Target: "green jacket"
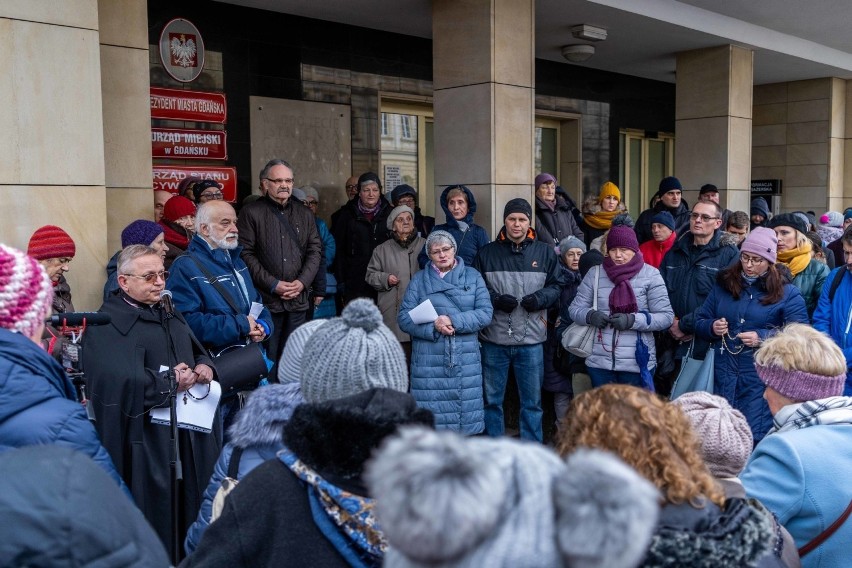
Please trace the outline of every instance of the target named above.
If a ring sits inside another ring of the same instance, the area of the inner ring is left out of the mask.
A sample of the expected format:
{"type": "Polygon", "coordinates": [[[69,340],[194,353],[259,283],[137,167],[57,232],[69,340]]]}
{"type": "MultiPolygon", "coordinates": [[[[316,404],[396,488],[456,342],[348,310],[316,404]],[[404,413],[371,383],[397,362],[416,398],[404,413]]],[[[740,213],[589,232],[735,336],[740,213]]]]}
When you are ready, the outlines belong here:
{"type": "Polygon", "coordinates": [[[819,297],[826,279],[830,271],[827,265],[815,259],[811,259],[807,267],[793,279],[792,284],[799,289],[805,301],[809,319],[812,319],[819,297]]]}

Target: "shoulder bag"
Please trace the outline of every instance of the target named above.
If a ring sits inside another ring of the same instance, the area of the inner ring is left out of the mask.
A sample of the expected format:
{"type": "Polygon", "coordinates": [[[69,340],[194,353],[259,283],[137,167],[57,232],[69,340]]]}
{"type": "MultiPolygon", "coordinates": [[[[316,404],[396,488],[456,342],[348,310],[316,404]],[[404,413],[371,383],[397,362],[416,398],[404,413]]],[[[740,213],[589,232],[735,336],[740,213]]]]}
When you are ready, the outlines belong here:
{"type": "MultiPolygon", "coordinates": [[[[215,353],[211,352],[215,364],[219,382],[222,388],[222,394],[225,395],[249,387],[263,379],[269,373],[260,342],[249,342],[247,343],[239,343],[226,347],[215,353]]],[[[238,315],[242,313],[231,296],[227,291],[204,266],[197,258],[191,254],[187,256],[192,259],[208,281],[220,294],[234,313],[238,315]]]]}
{"type": "Polygon", "coordinates": [[[674,400],[681,395],[690,392],[702,391],[713,393],[714,389],[714,371],[715,349],[710,346],[703,361],[692,357],[695,345],[694,338],[683,360],[680,371],[673,385],[670,399],[674,400]]]}
{"type": "Polygon", "coordinates": [[[242,447],[234,447],[229,462],[227,476],[223,479],[219,488],[214,496],[211,507],[211,514],[210,523],[218,519],[222,512],[224,507],[226,497],[238,485],[239,465],[243,451],[242,447]]]}
{"type": "MultiPolygon", "coordinates": [[[[567,328],[563,334],[561,342],[562,346],[570,353],[581,358],[587,358],[592,352],[596,329],[595,327],[574,322],[567,328]]],[[[597,311],[597,301],[600,273],[601,267],[597,265],[595,283],[593,289],[593,304],[592,309],[597,311]]]]}

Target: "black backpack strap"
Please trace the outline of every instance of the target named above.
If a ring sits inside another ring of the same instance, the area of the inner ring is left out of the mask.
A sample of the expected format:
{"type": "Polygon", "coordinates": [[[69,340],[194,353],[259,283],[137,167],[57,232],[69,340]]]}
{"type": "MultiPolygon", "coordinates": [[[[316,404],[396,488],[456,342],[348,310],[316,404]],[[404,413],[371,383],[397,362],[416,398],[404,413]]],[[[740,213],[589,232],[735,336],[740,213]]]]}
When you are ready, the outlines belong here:
{"type": "Polygon", "coordinates": [[[835,295],[836,291],[840,285],[847,270],[845,266],[841,266],[837,271],[832,281],[829,291],[829,303],[832,303],[835,295]]]}
{"type": "Polygon", "coordinates": [[[243,448],[239,447],[234,447],[231,456],[229,463],[227,472],[227,476],[234,480],[238,479],[239,466],[241,458],[243,452],[243,448]]]}
{"type": "Polygon", "coordinates": [[[187,256],[192,259],[211,285],[217,290],[235,314],[241,314],[242,312],[236,305],[231,295],[221,284],[203,265],[195,256],[188,254],[187,256]]]}

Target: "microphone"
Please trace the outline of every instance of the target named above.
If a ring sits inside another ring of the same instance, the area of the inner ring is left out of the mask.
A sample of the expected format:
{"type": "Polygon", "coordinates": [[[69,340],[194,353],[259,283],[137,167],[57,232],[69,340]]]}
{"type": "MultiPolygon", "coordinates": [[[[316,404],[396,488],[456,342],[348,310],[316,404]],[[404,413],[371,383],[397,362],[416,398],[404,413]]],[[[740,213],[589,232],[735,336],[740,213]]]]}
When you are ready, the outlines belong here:
{"type": "Polygon", "coordinates": [[[70,312],[66,313],[55,314],[45,320],[45,322],[55,327],[63,326],[76,327],[82,326],[84,323],[88,326],[92,326],[105,325],[111,323],[111,315],[107,313],[97,312],[70,312]]]}
{"type": "Polygon", "coordinates": [[[174,309],[172,298],[172,293],[166,289],[162,289],[160,296],[160,301],[167,318],[173,318],[175,314],[174,309]]]}

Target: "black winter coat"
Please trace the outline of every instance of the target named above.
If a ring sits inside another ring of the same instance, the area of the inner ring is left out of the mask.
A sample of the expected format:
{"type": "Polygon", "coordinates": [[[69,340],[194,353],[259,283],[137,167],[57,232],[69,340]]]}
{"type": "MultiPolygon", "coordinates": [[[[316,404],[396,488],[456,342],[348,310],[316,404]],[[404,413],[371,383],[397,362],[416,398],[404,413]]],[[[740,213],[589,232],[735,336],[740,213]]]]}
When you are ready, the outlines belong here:
{"type": "MultiPolygon", "coordinates": [[[[83,359],[89,397],[96,417],[96,428],[119,473],[125,481],[143,514],[155,528],[167,549],[171,550],[172,522],[171,518],[170,427],[152,424],[148,410],[168,405],[169,381],[159,370],[161,366],[184,362],[191,367],[201,363],[214,366],[179,312],[168,324],[175,355],[170,357],[164,324],[158,307],[139,308],[127,303],[124,293],[111,296],[99,310],[112,316],[110,325],[87,328],[83,341],[83,359]]],[[[222,445],[222,437],[217,413],[213,433],[207,434],[179,429],[179,439],[184,478],[181,499],[183,511],[179,528],[182,536],[195,519],[206,487],[222,445]]]]}
{"type": "Polygon", "coordinates": [[[574,236],[583,241],[585,237],[584,233],[580,228],[574,218],[571,207],[561,195],[556,195],[556,204],[554,209],[550,209],[542,199],[537,196],[535,201],[536,215],[536,238],[552,247],[559,244],[561,240],[569,236],[574,236]]]}
{"type": "Polygon", "coordinates": [[[377,291],[366,282],[366,271],[374,249],[390,238],[390,233],[387,229],[387,220],[392,208],[389,202],[383,197],[380,202],[382,206],[371,221],[364,217],[357,208],[358,199],[357,195],[344,206],[331,229],[337,248],[335,263],[335,274],[339,283],[344,285],[344,304],[359,296],[377,300],[377,291]]]}
{"type": "Polygon", "coordinates": [[[673,209],[665,206],[662,201],[658,202],[653,208],[643,211],[636,221],[634,229],[636,233],[639,245],[653,238],[651,230],[651,220],[658,212],[667,211],[674,217],[675,225],[675,232],[679,235],[684,235],[689,231],[690,211],[688,203],[683,199],[679,206],[673,209]]]}

